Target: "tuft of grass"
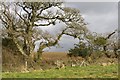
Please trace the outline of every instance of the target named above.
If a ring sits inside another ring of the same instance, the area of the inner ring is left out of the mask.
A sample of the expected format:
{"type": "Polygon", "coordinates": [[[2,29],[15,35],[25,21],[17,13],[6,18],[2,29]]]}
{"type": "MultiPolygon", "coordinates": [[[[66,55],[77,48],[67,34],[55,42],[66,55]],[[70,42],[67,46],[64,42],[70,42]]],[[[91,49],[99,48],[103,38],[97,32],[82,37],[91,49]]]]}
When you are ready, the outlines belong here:
{"type": "Polygon", "coordinates": [[[67,67],[63,69],[62,68],[60,69],[51,69],[40,71],[33,71],[25,73],[17,72],[6,73],[2,73],[2,77],[5,78],[118,78],[118,66],[117,64],[113,64],[113,65],[106,66],[92,65],[84,67],[85,66],[81,67],[79,66],[71,67],[67,67]]]}

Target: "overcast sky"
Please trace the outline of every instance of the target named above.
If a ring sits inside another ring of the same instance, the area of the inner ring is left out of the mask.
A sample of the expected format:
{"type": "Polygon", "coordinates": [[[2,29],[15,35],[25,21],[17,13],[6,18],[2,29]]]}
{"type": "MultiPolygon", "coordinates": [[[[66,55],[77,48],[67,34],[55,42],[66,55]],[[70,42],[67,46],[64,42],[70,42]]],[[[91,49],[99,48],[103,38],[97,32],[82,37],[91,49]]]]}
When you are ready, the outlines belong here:
{"type": "MultiPolygon", "coordinates": [[[[88,29],[93,32],[102,33],[108,33],[114,31],[116,28],[117,30],[118,22],[118,6],[117,4],[119,3],[115,2],[68,2],[70,3],[66,3],[65,6],[76,8],[78,8],[80,11],[82,16],[84,17],[85,21],[85,22],[89,23],[88,25],[88,29]]],[[[73,45],[76,43],[78,43],[78,40],[71,37],[67,36],[64,35],[61,39],[59,43],[61,47],[57,48],[56,47],[52,47],[49,49],[45,49],[45,51],[58,51],[62,52],[66,51],[71,48],[73,48],[73,45]]],[[[54,29],[55,31],[55,28],[54,29]]]]}

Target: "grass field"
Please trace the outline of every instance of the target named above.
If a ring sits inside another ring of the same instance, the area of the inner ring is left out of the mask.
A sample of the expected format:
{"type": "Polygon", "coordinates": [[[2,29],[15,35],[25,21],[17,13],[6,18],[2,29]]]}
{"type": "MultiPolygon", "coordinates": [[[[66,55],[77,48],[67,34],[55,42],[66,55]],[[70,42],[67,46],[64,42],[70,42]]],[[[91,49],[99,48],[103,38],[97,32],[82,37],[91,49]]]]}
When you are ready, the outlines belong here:
{"type": "Polygon", "coordinates": [[[106,66],[92,65],[84,67],[74,66],[76,67],[69,67],[58,69],[52,69],[37,71],[35,71],[23,73],[18,72],[17,74],[17,72],[11,73],[2,73],[2,77],[5,78],[118,78],[118,66],[117,64],[115,65],[116,64],[112,65],[106,66]]]}

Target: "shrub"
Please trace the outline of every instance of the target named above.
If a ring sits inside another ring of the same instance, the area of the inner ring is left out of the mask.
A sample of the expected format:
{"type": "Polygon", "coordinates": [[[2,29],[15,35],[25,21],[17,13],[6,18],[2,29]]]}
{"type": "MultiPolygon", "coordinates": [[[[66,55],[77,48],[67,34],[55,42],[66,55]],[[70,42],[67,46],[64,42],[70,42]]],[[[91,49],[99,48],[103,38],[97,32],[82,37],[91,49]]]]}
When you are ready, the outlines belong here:
{"type": "Polygon", "coordinates": [[[70,49],[68,55],[71,56],[80,56],[84,58],[85,57],[90,54],[91,50],[92,49],[88,46],[86,46],[86,44],[82,42],[78,43],[80,44],[75,44],[75,47],[72,49],[70,49]]]}

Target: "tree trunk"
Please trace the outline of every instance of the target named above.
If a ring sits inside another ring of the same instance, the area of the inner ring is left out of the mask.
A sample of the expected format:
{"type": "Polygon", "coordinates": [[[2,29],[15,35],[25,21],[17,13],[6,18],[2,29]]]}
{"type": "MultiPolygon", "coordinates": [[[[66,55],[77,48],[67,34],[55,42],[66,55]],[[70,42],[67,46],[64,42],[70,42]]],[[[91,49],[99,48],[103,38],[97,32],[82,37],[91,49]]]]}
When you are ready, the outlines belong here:
{"type": "Polygon", "coordinates": [[[28,71],[28,56],[24,50],[23,47],[20,46],[16,38],[14,37],[13,36],[13,40],[20,53],[24,56],[25,60],[24,63],[25,61],[24,66],[24,70],[25,72],[28,71]]]}
{"type": "Polygon", "coordinates": [[[43,51],[37,51],[37,52],[34,57],[34,61],[37,62],[39,62],[41,60],[42,52],[43,51]]]}
{"type": "Polygon", "coordinates": [[[24,57],[28,57],[25,53],[23,49],[18,43],[17,39],[14,37],[13,36],[13,41],[20,52],[24,57]]]}
{"type": "Polygon", "coordinates": [[[118,58],[117,50],[118,49],[114,48],[114,53],[116,58],[118,58]]]}
{"type": "Polygon", "coordinates": [[[24,69],[26,72],[28,69],[28,60],[29,59],[25,58],[24,69]]]}
{"type": "Polygon", "coordinates": [[[41,59],[42,53],[42,51],[40,51],[36,54],[38,55],[38,60],[41,59]]]}
{"type": "Polygon", "coordinates": [[[43,54],[43,49],[45,49],[47,47],[44,43],[42,46],[41,44],[37,52],[36,61],[37,61],[41,60],[42,52],[43,54]]]}
{"type": "Polygon", "coordinates": [[[107,52],[105,52],[105,54],[108,58],[112,57],[110,55],[109,56],[107,52]]]}
{"type": "Polygon", "coordinates": [[[103,48],[103,49],[105,52],[106,57],[110,58],[111,57],[106,51],[106,47],[108,46],[104,45],[103,48]]]}

